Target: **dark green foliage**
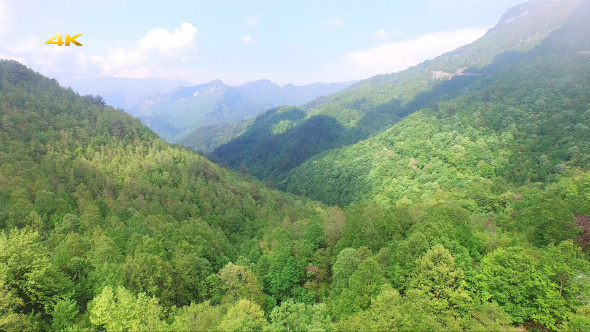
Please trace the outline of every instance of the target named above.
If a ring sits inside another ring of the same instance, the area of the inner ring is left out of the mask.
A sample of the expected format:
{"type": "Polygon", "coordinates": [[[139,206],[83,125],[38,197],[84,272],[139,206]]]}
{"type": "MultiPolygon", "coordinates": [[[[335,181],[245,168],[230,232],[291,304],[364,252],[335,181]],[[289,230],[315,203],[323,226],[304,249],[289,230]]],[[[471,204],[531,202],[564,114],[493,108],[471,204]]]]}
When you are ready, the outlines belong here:
{"type": "MultiPolygon", "coordinates": [[[[22,327],[28,324],[60,330],[76,324],[76,316],[86,314],[86,305],[106,288],[124,287],[125,291],[157,299],[160,307],[182,306],[212,298],[218,301],[209,276],[220,270],[239,253],[235,249],[267,227],[276,227],[288,216],[304,219],[323,214],[318,204],[299,200],[297,210],[293,209],[295,198],[270,190],[239,175],[232,173],[185,149],[169,146],[136,120],[119,111],[104,106],[98,97],[81,97],[13,61],[1,61],[0,66],[0,140],[0,224],[4,232],[0,237],[0,279],[9,304],[0,323],[10,322],[22,327]]],[[[289,282],[287,287],[277,281],[278,293],[291,294],[303,273],[290,257],[284,257],[290,264],[280,276],[289,282]]],[[[316,222],[316,231],[309,234],[309,242],[316,250],[322,241],[316,222]]],[[[97,320],[96,327],[101,326],[105,320],[97,320]]],[[[121,290],[119,296],[128,296],[121,290]]]]}
{"type": "Polygon", "coordinates": [[[589,139],[590,115],[588,51],[588,7],[581,7],[564,26],[564,15],[582,0],[564,2],[536,1],[508,13],[499,26],[474,45],[395,75],[377,77],[304,108],[280,108],[261,115],[237,140],[216,151],[225,151],[224,161],[243,170],[233,173],[186,149],[164,143],[138,121],[103,104],[99,97],[78,95],[12,61],[0,61],[0,265],[0,330],[199,330],[438,331],[587,330],[590,283],[590,206],[589,139]],[[492,43],[494,53],[521,51],[492,57],[486,52],[466,74],[449,80],[434,79],[427,70],[448,72],[466,64],[492,43]],[[529,32],[544,26],[543,33],[525,45],[495,45],[499,35],[513,42],[522,37],[519,32],[510,33],[509,21],[529,32]],[[285,194],[262,185],[247,174],[265,177],[293,191],[343,206],[328,207],[301,196],[285,194]]]}
{"type": "Polygon", "coordinates": [[[225,125],[209,125],[198,128],[193,131],[177,142],[180,143],[179,144],[190,148],[196,151],[208,154],[212,152],[216,148],[228,142],[236,137],[252,122],[253,118],[245,121],[227,124],[225,125]]]}
{"type": "MultiPolygon", "coordinates": [[[[590,100],[583,86],[588,84],[589,70],[584,56],[574,51],[552,52],[552,41],[548,40],[529,52],[508,60],[500,66],[490,66],[481,70],[482,77],[468,88],[460,88],[458,97],[448,100],[434,99],[435,103],[412,115],[383,133],[353,145],[318,155],[285,174],[285,189],[333,204],[345,205],[376,196],[385,203],[407,197],[412,200],[419,199],[425,192],[432,193],[439,189],[463,192],[481,208],[496,208],[481,195],[482,190],[491,191],[493,182],[496,187],[508,183],[521,185],[529,181],[550,181],[567,168],[587,165],[589,152],[587,142],[588,136],[590,100]]],[[[460,76],[449,81],[464,79],[460,76]]]]}
{"type": "Polygon", "coordinates": [[[405,196],[412,198],[424,190],[465,188],[473,184],[500,176],[521,184],[528,179],[535,181],[544,180],[562,168],[563,155],[551,154],[546,162],[539,160],[549,147],[563,151],[575,145],[584,146],[584,137],[573,135],[568,141],[550,142],[543,139],[530,140],[531,135],[558,137],[554,133],[563,133],[579,119],[574,116],[552,119],[556,108],[585,112],[588,108],[587,96],[581,88],[589,76],[580,51],[588,43],[585,22],[569,15],[581,1],[574,0],[565,4],[539,3],[503,21],[477,42],[397,74],[382,75],[359,83],[318,103],[310,103],[304,116],[289,120],[289,129],[278,135],[272,130],[280,121],[268,123],[267,117],[260,117],[247,129],[235,139],[215,150],[212,154],[230,167],[238,168],[243,162],[251,174],[261,179],[269,179],[280,188],[332,204],[347,205],[384,192],[385,188],[396,186],[394,201],[405,196]],[[523,125],[530,129],[525,142],[513,133],[514,143],[505,133],[511,124],[523,125]],[[412,132],[388,129],[402,119],[412,132]],[[574,81],[577,88],[556,85],[556,78],[574,81]],[[512,115],[514,109],[530,117],[525,122],[512,115]],[[383,177],[404,181],[400,184],[384,183],[383,177]],[[424,114],[406,119],[408,115],[417,111],[424,114]],[[493,123],[489,117],[494,117],[503,123],[493,123]],[[524,161],[519,152],[526,152],[524,161]]]}

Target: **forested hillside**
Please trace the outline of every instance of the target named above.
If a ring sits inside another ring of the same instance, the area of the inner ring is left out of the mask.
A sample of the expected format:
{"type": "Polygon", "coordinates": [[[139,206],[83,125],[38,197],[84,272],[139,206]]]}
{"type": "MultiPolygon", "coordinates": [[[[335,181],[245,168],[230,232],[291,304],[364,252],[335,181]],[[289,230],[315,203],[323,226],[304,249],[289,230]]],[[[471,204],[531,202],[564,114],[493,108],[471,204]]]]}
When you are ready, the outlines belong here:
{"type": "Polygon", "coordinates": [[[214,149],[230,141],[238,136],[255,120],[252,117],[245,120],[223,125],[207,125],[196,129],[178,141],[179,144],[201,153],[208,154],[212,153],[214,149]]]}
{"type": "MultiPolygon", "coordinates": [[[[267,189],[256,182],[228,171],[185,149],[170,146],[130,116],[104,105],[101,99],[91,96],[80,97],[70,90],[64,90],[56,82],[35,73],[16,62],[3,60],[0,64],[0,226],[5,232],[0,238],[0,330],[61,329],[72,325],[79,312],[84,321],[80,326],[99,327],[111,312],[90,316],[86,306],[95,297],[108,289],[116,290],[118,295],[143,293],[144,305],[154,310],[155,297],[168,313],[174,305],[178,307],[205,301],[214,290],[207,283],[216,282],[215,274],[230,262],[236,260],[243,247],[263,229],[293,222],[303,228],[313,220],[321,219],[323,211],[318,204],[267,189]]],[[[136,311],[136,323],[121,316],[122,324],[135,327],[146,326],[140,313],[136,311]]]]}
{"type": "Polygon", "coordinates": [[[237,86],[229,86],[218,80],[196,86],[180,87],[169,93],[163,94],[156,94],[142,100],[125,111],[138,118],[151,129],[168,142],[181,142],[186,146],[194,149],[200,147],[200,143],[192,143],[199,140],[201,135],[200,127],[213,125],[229,125],[257,115],[267,109],[281,105],[299,105],[307,102],[319,96],[333,93],[342,90],[353,83],[317,83],[304,86],[296,86],[289,84],[282,87],[268,80],[261,80],[247,83],[237,86]]]}
{"type": "Polygon", "coordinates": [[[279,188],[286,189],[289,184],[284,181],[288,173],[309,159],[327,150],[349,145],[381,133],[408,115],[433,103],[452,99],[468,91],[468,87],[486,78],[490,72],[496,72],[503,63],[511,61],[513,52],[520,54],[537,46],[553,31],[562,26],[581,0],[555,1],[536,0],[516,7],[507,12],[497,25],[480,39],[469,45],[401,72],[388,75],[382,75],[362,81],[343,91],[304,106],[296,118],[283,119],[284,115],[277,115],[273,110],[259,116],[260,124],[254,124],[235,139],[213,151],[213,155],[229,167],[237,168],[244,164],[251,174],[261,179],[270,180],[279,188]]]}
{"type": "MultiPolygon", "coordinates": [[[[586,89],[590,83],[590,0],[554,1],[541,0],[508,11],[495,31],[511,31],[505,24],[524,24],[526,19],[543,17],[547,30],[520,50],[496,45],[496,50],[512,51],[490,58],[452,78],[436,72],[414,77],[414,72],[461,57],[447,56],[399,74],[374,78],[303,108],[279,107],[259,116],[240,137],[244,152],[230,143],[224,151],[241,172],[230,171],[183,147],[169,145],[136,119],[105,105],[100,96],[80,96],[14,61],[0,60],[0,301],[0,331],[523,331],[590,331],[590,95],[586,89]],[[279,184],[300,195],[288,194],[272,188],[279,184]],[[361,102],[348,108],[339,105],[360,98],[361,102]],[[269,165],[244,157],[249,152],[269,165]],[[248,173],[273,181],[260,182],[248,173]]],[[[462,54],[474,48],[464,48],[453,54],[462,54]]]]}
{"type": "Polygon", "coordinates": [[[585,87],[590,86],[590,67],[589,63],[590,37],[584,32],[590,29],[588,12],[578,9],[565,25],[548,36],[540,45],[525,53],[509,53],[498,57],[494,62],[469,76],[461,76],[439,83],[440,89],[446,90],[455,86],[455,98],[437,98],[383,133],[353,145],[331,151],[310,159],[287,174],[284,184],[289,191],[298,192],[331,204],[345,205],[374,196],[387,205],[404,197],[415,200],[443,189],[465,195],[501,190],[528,182],[546,183],[555,180],[557,175],[576,167],[587,169],[590,162],[590,94],[585,87]]]}

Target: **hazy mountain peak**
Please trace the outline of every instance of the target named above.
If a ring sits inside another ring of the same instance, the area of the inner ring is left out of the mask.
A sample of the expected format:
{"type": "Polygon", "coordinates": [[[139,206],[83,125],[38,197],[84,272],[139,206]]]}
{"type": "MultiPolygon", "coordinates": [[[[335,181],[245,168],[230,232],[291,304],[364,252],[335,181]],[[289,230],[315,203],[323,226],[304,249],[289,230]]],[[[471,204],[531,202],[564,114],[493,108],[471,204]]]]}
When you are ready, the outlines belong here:
{"type": "Polygon", "coordinates": [[[246,119],[270,108],[282,105],[300,105],[320,96],[330,94],[348,87],[351,83],[316,84],[299,87],[288,85],[282,88],[268,79],[263,79],[236,86],[229,86],[218,79],[206,83],[189,87],[179,87],[170,93],[152,97],[130,108],[127,112],[139,118],[163,138],[169,141],[175,141],[183,137],[188,132],[207,125],[222,125],[246,119]]]}
{"type": "Polygon", "coordinates": [[[240,86],[257,85],[278,85],[267,79],[261,79],[254,81],[245,83],[240,86]]]}
{"type": "Polygon", "coordinates": [[[214,86],[227,86],[222,80],[218,79],[211,81],[205,84],[205,85],[214,86]]]}
{"type": "Polygon", "coordinates": [[[515,6],[507,10],[500,20],[498,25],[510,24],[534,12],[549,10],[554,10],[558,11],[567,7],[568,6],[577,6],[582,3],[582,0],[533,0],[528,2],[515,6]]]}

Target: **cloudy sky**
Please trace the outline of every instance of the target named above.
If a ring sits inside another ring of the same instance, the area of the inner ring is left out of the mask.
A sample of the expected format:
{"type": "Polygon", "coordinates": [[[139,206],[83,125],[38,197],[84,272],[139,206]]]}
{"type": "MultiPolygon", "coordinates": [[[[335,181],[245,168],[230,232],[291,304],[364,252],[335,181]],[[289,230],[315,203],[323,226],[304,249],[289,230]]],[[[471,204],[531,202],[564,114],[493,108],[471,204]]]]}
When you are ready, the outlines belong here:
{"type": "Polygon", "coordinates": [[[497,22],[506,10],[524,0],[195,0],[188,1],[108,0],[44,1],[40,0],[0,0],[0,58],[16,59],[42,74],[62,80],[103,75],[136,78],[165,78],[186,80],[197,85],[217,78],[232,85],[265,78],[280,84],[292,83],[301,84],[354,80],[401,70],[471,42],[480,37],[497,22]],[[83,34],[75,40],[84,46],[64,46],[48,45],[44,42],[55,34],[83,34]]]}

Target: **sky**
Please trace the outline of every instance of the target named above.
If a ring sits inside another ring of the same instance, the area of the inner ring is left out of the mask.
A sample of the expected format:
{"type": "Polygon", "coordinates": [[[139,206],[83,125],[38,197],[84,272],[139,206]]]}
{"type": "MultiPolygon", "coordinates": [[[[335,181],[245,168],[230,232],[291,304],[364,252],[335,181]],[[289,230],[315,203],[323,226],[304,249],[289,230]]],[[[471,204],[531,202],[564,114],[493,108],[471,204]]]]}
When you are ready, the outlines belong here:
{"type": "Polygon", "coordinates": [[[0,57],[17,60],[44,75],[66,81],[75,78],[89,78],[106,75],[131,78],[162,78],[187,81],[196,85],[216,79],[235,85],[267,78],[281,85],[289,83],[298,85],[358,80],[402,70],[474,41],[495,25],[506,10],[525,0],[239,0],[193,0],[189,1],[119,0],[60,0],[52,1],[30,0],[0,0],[0,57]],[[44,42],[57,34],[82,35],[75,39],[84,46],[65,46],[49,45],[44,42]]]}

